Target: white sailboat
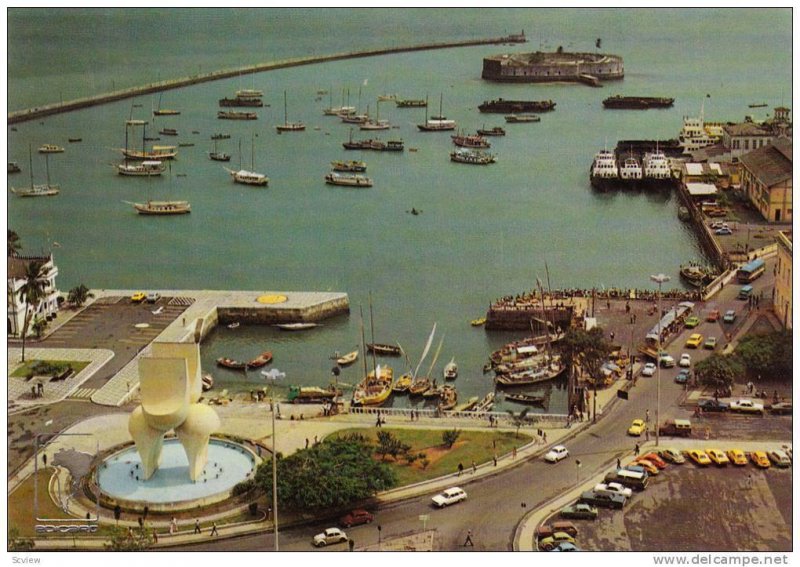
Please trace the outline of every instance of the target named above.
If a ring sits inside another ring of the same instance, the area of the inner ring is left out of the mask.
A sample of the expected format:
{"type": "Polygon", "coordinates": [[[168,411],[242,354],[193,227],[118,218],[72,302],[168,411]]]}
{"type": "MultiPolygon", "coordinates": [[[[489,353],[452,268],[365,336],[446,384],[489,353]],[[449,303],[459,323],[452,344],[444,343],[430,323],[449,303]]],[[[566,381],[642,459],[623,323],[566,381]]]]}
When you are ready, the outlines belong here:
{"type": "Polygon", "coordinates": [[[426,108],[425,123],[416,125],[420,131],[446,131],[455,130],[457,126],[456,121],[447,119],[442,113],[443,93],[440,97],[440,109],[439,114],[428,119],[427,108],[427,98],[425,108],[426,108]]]}
{"type": "MultiPolygon", "coordinates": [[[[186,214],[191,212],[191,206],[188,201],[182,200],[153,200],[149,199],[150,185],[148,182],[148,200],[144,203],[132,203],[136,211],[142,215],[177,215],[186,214]]],[[[172,182],[171,169],[170,164],[170,186],[172,182]]]]}
{"type": "Polygon", "coordinates": [[[384,130],[392,128],[389,122],[387,119],[382,120],[380,118],[380,100],[376,104],[377,108],[376,119],[369,119],[365,122],[360,125],[360,130],[384,130]]]}
{"type": "Polygon", "coordinates": [[[275,126],[279,133],[285,132],[300,131],[305,131],[305,124],[301,122],[288,122],[287,103],[287,94],[284,90],[284,108],[285,120],[284,124],[275,126]]]}
{"type": "MultiPolygon", "coordinates": [[[[241,161],[241,138],[239,142],[240,168],[237,172],[230,169],[225,168],[231,176],[235,183],[258,186],[268,186],[269,178],[263,174],[245,170],[242,168],[241,161]]],[[[251,168],[254,168],[254,137],[251,146],[251,168]]]]}
{"type": "Polygon", "coordinates": [[[24,188],[11,188],[12,193],[20,197],[54,196],[60,192],[60,185],[50,183],[49,164],[49,154],[45,154],[46,168],[46,184],[35,185],[33,181],[32,152],[32,148],[29,144],[29,158],[30,180],[30,187],[24,188]]]}

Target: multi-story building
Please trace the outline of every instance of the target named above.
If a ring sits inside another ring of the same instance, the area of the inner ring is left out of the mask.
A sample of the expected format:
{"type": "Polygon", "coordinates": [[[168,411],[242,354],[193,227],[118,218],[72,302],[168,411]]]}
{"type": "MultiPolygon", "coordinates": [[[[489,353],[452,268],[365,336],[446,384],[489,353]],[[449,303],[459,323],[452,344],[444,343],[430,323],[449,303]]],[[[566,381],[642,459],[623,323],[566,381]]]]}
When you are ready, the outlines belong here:
{"type": "Polygon", "coordinates": [[[774,311],[786,329],[792,329],[792,230],[778,232],[777,239],[777,259],[775,283],[775,290],[773,302],[773,307],[774,311]]]}
{"type": "Polygon", "coordinates": [[[726,124],[723,128],[723,132],[722,145],[726,152],[726,157],[734,161],[739,158],[744,154],[768,145],[772,141],[775,136],[774,130],[767,126],[749,121],[733,124],[726,124]]]}
{"type": "MultiPolygon", "coordinates": [[[[59,291],[56,286],[55,280],[58,274],[58,269],[54,263],[52,254],[45,256],[23,256],[13,255],[8,257],[7,266],[7,334],[19,336],[23,330],[26,313],[26,307],[25,298],[21,296],[20,292],[25,283],[25,276],[29,265],[34,262],[41,262],[47,274],[44,283],[44,294],[35,312],[30,315],[31,323],[38,318],[48,319],[54,317],[58,310],[58,301],[59,291]]],[[[28,330],[28,334],[32,333],[31,324],[28,330]]]]}
{"type": "Polygon", "coordinates": [[[792,222],[792,139],[781,137],[773,140],[771,144],[745,154],[740,158],[741,168],[741,188],[744,193],[766,220],[772,222],[792,222]]]}

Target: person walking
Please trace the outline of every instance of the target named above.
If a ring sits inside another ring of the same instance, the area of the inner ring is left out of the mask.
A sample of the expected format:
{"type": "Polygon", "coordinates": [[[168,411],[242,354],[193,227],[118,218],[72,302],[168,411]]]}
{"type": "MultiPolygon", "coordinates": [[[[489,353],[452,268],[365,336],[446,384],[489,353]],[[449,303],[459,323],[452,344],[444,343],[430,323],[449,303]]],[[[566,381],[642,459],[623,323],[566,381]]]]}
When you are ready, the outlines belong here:
{"type": "Polygon", "coordinates": [[[176,533],[177,531],[177,521],[175,517],[173,516],[170,522],[169,530],[169,534],[172,535],[176,533]]]}
{"type": "Polygon", "coordinates": [[[620,458],[617,458],[616,462],[616,466],[617,470],[620,470],[621,468],[621,462],[620,458]]]}
{"type": "Polygon", "coordinates": [[[212,525],[212,529],[210,533],[210,537],[217,536],[218,536],[218,530],[216,522],[213,522],[212,525]]]}
{"type": "Polygon", "coordinates": [[[202,532],[199,521],[199,519],[196,519],[194,529],[194,534],[201,534],[202,532]]]}
{"type": "Polygon", "coordinates": [[[471,530],[468,530],[467,535],[465,541],[463,545],[465,547],[468,545],[474,547],[474,544],[472,540],[472,534],[471,530]]]}
{"type": "Polygon", "coordinates": [[[495,453],[493,457],[493,464],[496,468],[497,464],[497,454],[495,453]]]}
{"type": "Polygon", "coordinates": [[[638,443],[636,443],[635,446],[634,451],[634,455],[637,456],[639,455],[640,451],[640,447],[638,443]]]}
{"type": "Polygon", "coordinates": [[[464,467],[462,463],[460,461],[458,464],[458,475],[459,477],[462,475],[464,467]]]}
{"type": "Polygon", "coordinates": [[[516,446],[512,448],[512,458],[515,459],[517,455],[517,450],[516,446]]]}
{"type": "Polygon", "coordinates": [[[472,464],[472,471],[474,475],[476,472],[477,466],[475,461],[473,459],[472,464]]]}

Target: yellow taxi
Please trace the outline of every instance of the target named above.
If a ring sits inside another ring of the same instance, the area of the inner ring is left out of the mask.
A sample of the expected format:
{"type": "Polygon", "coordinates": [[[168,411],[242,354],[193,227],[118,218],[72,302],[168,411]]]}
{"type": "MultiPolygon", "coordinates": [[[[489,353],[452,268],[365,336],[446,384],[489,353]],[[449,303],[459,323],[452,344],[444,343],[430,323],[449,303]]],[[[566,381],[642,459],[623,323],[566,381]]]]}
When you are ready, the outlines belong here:
{"type": "Polygon", "coordinates": [[[711,461],[718,466],[725,466],[730,462],[728,458],[724,452],[718,449],[707,449],[706,452],[711,461]]]}
{"type": "Polygon", "coordinates": [[[740,449],[732,449],[727,451],[727,456],[731,462],[735,465],[739,466],[743,466],[747,464],[747,459],[745,453],[740,449]]]}
{"type": "Polygon", "coordinates": [[[685,346],[689,348],[699,348],[703,341],[703,336],[698,333],[693,333],[686,342],[685,346]]]}
{"type": "Polygon", "coordinates": [[[636,436],[640,436],[644,431],[646,429],[646,425],[644,421],[640,419],[637,419],[633,421],[631,426],[627,430],[628,435],[636,436]]]}
{"type": "Polygon", "coordinates": [[[146,299],[147,295],[146,293],[142,292],[135,292],[131,297],[131,302],[136,303],[140,303],[146,299]]]}
{"type": "Polygon", "coordinates": [[[751,461],[758,467],[765,469],[770,467],[770,462],[765,451],[755,451],[750,454],[751,461]]]}
{"type": "Polygon", "coordinates": [[[707,454],[702,450],[695,449],[688,451],[688,457],[698,465],[701,466],[707,466],[711,464],[711,461],[707,454]]]}

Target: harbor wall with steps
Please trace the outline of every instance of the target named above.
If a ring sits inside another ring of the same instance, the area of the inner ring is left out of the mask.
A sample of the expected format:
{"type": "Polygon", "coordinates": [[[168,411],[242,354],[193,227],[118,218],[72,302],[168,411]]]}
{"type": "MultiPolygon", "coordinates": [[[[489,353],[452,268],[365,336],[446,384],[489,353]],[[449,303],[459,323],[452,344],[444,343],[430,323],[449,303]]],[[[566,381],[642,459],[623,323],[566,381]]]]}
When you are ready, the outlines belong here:
{"type": "Polygon", "coordinates": [[[302,57],[262,63],[240,68],[222,70],[152,83],[70,101],[55,103],[33,108],[9,112],[7,121],[9,125],[36,119],[43,117],[86,108],[126,99],[185,87],[207,82],[262,72],[292,67],[349,59],[428,50],[509,43],[521,43],[526,40],[512,37],[495,38],[433,43],[340,53],[329,55],[302,57]]]}
{"type": "MultiPolygon", "coordinates": [[[[543,314],[540,306],[520,306],[516,308],[498,308],[493,304],[487,312],[485,326],[486,330],[525,331],[530,331],[533,324],[543,319],[543,314]]],[[[554,323],[555,327],[569,328],[572,320],[573,312],[573,307],[566,305],[560,308],[545,308],[546,319],[554,323]]]]}

